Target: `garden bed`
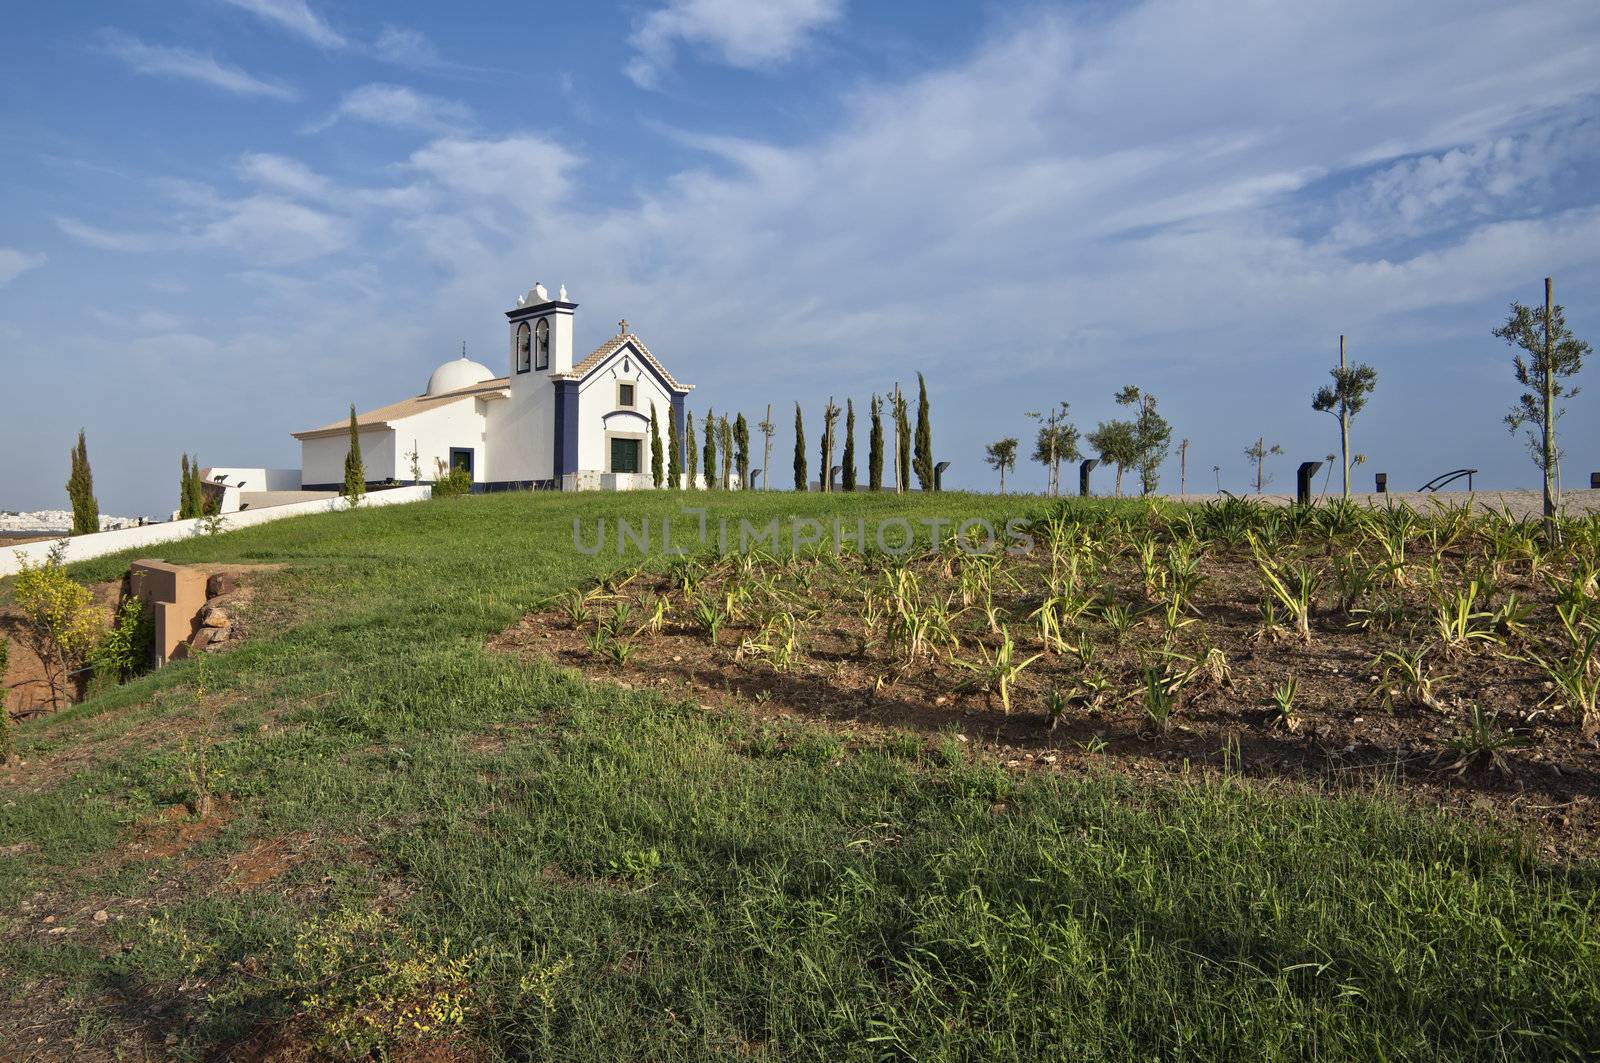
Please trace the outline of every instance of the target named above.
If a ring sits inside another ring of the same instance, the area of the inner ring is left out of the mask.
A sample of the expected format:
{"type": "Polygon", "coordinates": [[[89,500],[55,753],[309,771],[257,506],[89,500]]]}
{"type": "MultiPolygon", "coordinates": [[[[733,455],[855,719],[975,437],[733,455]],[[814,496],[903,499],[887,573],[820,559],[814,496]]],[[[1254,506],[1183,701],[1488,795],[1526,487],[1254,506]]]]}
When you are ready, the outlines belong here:
{"type": "Polygon", "coordinates": [[[496,644],[628,684],[683,691],[705,704],[736,705],[775,719],[791,714],[830,720],[855,731],[960,732],[1020,770],[1057,770],[1105,760],[1135,774],[1212,767],[1254,776],[1366,785],[1396,783],[1419,800],[1538,827],[1548,849],[1593,851],[1600,832],[1600,753],[1583,719],[1600,675],[1593,634],[1600,629],[1600,521],[1569,524],[1564,547],[1544,549],[1537,522],[1459,508],[1370,510],[1339,506],[1294,510],[1233,501],[1186,511],[1155,508],[1133,518],[1069,505],[1034,523],[1035,549],[1023,556],[968,553],[956,542],[901,558],[887,554],[740,555],[683,559],[619,573],[601,584],[576,588],[525,617],[496,644]]]}

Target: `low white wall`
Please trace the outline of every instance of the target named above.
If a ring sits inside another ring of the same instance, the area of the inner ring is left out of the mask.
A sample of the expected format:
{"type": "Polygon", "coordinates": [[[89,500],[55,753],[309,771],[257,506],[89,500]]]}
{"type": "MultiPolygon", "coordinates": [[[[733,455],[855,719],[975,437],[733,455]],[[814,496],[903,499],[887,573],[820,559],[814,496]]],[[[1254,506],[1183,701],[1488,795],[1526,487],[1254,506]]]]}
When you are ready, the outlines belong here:
{"type": "MultiPolygon", "coordinates": [[[[205,519],[189,519],[66,538],[65,562],[77,562],[137,548],[206,535],[205,519]]],[[[339,496],[266,508],[245,510],[227,515],[224,530],[228,531],[285,518],[348,508],[346,501],[339,496]]],[[[0,549],[0,578],[19,572],[23,559],[31,564],[42,562],[58,540],[31,543],[8,550],[0,549]]],[[[370,492],[362,499],[361,508],[414,502],[432,498],[431,484],[370,492]]]]}
{"type": "Polygon", "coordinates": [[[250,492],[271,491],[292,491],[301,489],[301,469],[272,469],[260,467],[212,467],[203,471],[207,477],[250,492]]]}

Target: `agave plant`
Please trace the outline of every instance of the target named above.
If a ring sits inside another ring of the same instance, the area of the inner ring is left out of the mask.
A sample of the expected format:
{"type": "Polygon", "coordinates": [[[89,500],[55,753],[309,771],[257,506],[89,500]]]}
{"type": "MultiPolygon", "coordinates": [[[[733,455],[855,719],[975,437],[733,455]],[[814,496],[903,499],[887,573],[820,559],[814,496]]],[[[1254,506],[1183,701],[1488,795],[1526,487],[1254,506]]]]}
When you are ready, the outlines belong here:
{"type": "Polygon", "coordinates": [[[987,704],[992,705],[992,697],[999,696],[1004,713],[1009,714],[1011,710],[1010,687],[1026,668],[1041,657],[1043,653],[1024,658],[1019,657],[1008,629],[1001,627],[1001,645],[992,653],[985,644],[979,643],[980,659],[974,662],[952,657],[952,664],[974,673],[975,686],[984,692],[987,704]]]}

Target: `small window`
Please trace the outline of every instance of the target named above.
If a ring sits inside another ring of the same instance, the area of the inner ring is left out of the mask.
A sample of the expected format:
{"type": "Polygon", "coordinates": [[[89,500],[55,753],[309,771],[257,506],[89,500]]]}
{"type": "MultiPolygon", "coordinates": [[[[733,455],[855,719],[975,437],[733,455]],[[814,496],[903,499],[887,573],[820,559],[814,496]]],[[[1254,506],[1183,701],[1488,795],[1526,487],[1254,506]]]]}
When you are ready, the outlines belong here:
{"type": "Polygon", "coordinates": [[[516,373],[527,373],[530,368],[530,327],[525,321],[517,325],[516,336],[516,373]]]}
{"type": "Polygon", "coordinates": [[[547,318],[540,318],[537,323],[534,330],[534,368],[538,370],[548,370],[550,361],[550,326],[547,318]]]}
{"type": "Polygon", "coordinates": [[[638,473],[640,469],[640,457],[641,441],[636,438],[613,438],[610,443],[611,461],[611,473],[638,473]]]}
{"type": "Polygon", "coordinates": [[[635,385],[631,383],[619,383],[618,388],[618,398],[617,403],[619,407],[632,408],[635,406],[635,385]]]}

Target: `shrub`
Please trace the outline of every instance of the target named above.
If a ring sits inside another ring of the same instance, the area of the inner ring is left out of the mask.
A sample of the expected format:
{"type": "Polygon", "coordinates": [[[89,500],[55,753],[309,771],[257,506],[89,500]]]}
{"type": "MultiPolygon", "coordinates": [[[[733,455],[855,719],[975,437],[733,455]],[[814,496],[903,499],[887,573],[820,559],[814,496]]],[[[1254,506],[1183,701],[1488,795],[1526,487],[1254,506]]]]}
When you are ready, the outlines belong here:
{"type": "Polygon", "coordinates": [[[472,481],[471,475],[463,468],[446,469],[444,462],[436,459],[437,477],[433,486],[433,497],[437,498],[463,495],[470,492],[472,481]]]}
{"type": "Polygon", "coordinates": [[[40,661],[45,672],[53,708],[66,702],[75,676],[95,652],[103,633],[103,619],[95,609],[91,591],[68,576],[60,562],[59,546],[39,565],[25,563],[17,576],[13,592],[16,603],[24,614],[23,637],[40,661]]]}
{"type": "Polygon", "coordinates": [[[154,626],[151,617],[145,612],[142,600],[132,594],[121,602],[113,625],[104,635],[93,654],[94,673],[96,678],[119,683],[144,670],[153,658],[154,626]]]}

